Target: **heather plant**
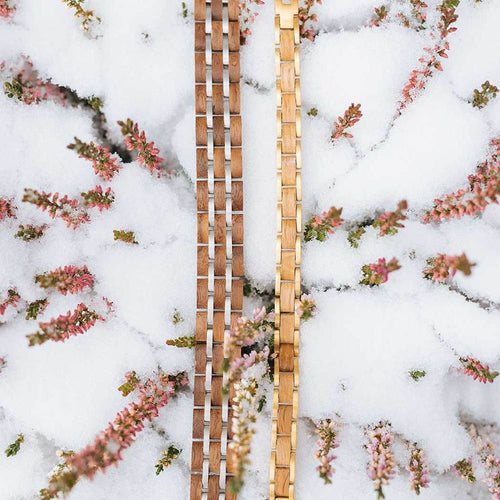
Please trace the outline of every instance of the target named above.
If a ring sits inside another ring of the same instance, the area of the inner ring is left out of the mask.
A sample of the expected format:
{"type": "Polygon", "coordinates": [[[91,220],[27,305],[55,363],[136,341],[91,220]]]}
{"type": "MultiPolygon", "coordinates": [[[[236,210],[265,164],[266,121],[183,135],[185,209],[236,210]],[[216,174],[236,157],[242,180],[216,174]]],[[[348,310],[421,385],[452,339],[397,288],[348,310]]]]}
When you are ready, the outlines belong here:
{"type": "Polygon", "coordinates": [[[10,0],[0,0],[0,17],[7,18],[9,18],[15,11],[15,7],[10,6],[9,1],[10,0]]]}
{"type": "Polygon", "coordinates": [[[471,276],[472,268],[476,264],[469,261],[465,253],[453,256],[445,254],[437,254],[435,257],[428,259],[428,267],[423,270],[424,277],[438,282],[444,281],[455,275],[457,271],[461,271],[466,276],[471,276]]]}
{"type": "Polygon", "coordinates": [[[39,315],[43,314],[49,303],[48,299],[44,298],[32,302],[27,305],[25,319],[28,320],[32,319],[36,320],[39,315]]]}
{"type": "Polygon", "coordinates": [[[489,383],[493,383],[495,379],[499,374],[497,371],[492,371],[488,365],[483,365],[480,361],[475,358],[471,357],[461,357],[460,360],[463,366],[461,370],[464,374],[469,376],[485,384],[489,382],[489,383]]]}
{"type": "Polygon", "coordinates": [[[470,483],[474,483],[476,480],[472,463],[472,458],[464,459],[459,461],[454,464],[453,468],[459,477],[466,480],[470,483]]]}
{"type": "Polygon", "coordinates": [[[0,357],[0,374],[1,374],[3,370],[7,365],[7,361],[5,357],[0,357]]]}
{"type": "Polygon", "coordinates": [[[65,314],[52,319],[48,322],[39,322],[38,326],[39,330],[32,334],[26,336],[30,346],[40,345],[49,340],[57,342],[64,342],[71,336],[75,336],[79,334],[83,334],[95,325],[96,321],[105,321],[104,317],[99,314],[95,311],[88,308],[84,303],[80,303],[73,312],[69,311],[65,314]]]}
{"type": "MultiPolygon", "coordinates": [[[[43,101],[51,100],[64,106],[66,103],[66,93],[61,90],[58,86],[53,84],[49,81],[45,81],[38,76],[38,72],[29,59],[24,58],[20,69],[8,68],[11,78],[4,83],[4,92],[10,99],[15,99],[28,105],[34,104],[38,104],[43,101]]],[[[0,72],[6,71],[6,65],[3,61],[0,65],[0,72]]]]}
{"type": "Polygon", "coordinates": [[[426,376],[426,371],[424,370],[413,370],[409,371],[409,373],[410,377],[416,382],[417,382],[422,378],[426,376]]]}
{"type": "Polygon", "coordinates": [[[128,396],[132,391],[134,391],[140,382],[140,380],[137,375],[135,371],[130,371],[125,374],[125,382],[118,387],[118,389],[124,397],[128,396]]]}
{"type": "Polygon", "coordinates": [[[25,193],[22,199],[23,202],[30,203],[38,207],[43,211],[47,211],[51,219],[60,218],[66,222],[67,227],[77,228],[83,223],[89,222],[89,218],[86,212],[80,206],[78,200],[74,199],[70,199],[67,195],[60,197],[58,192],[54,193],[39,192],[33,189],[25,188],[25,193]]]}
{"type": "Polygon", "coordinates": [[[331,478],[335,471],[332,463],[337,457],[333,454],[333,450],[339,446],[338,442],[339,424],[334,420],[328,418],[315,422],[315,431],[318,436],[318,439],[316,443],[317,448],[316,457],[320,463],[316,468],[321,479],[323,479],[325,484],[331,484],[331,478]]]}
{"type": "Polygon", "coordinates": [[[176,458],[178,458],[182,450],[179,449],[172,445],[162,452],[162,458],[160,458],[155,466],[156,468],[156,475],[159,475],[165,468],[169,467],[176,458]]]}
{"type": "Polygon", "coordinates": [[[377,426],[367,429],[366,433],[367,441],[365,447],[369,456],[369,461],[367,465],[367,472],[369,477],[372,481],[378,499],[385,498],[383,491],[383,487],[387,485],[396,473],[397,466],[392,448],[394,440],[394,437],[390,428],[390,424],[381,422],[377,426]]]}
{"type": "Polygon", "coordinates": [[[410,475],[410,489],[418,495],[420,495],[422,489],[428,487],[430,482],[427,462],[423,450],[418,447],[415,442],[410,449],[410,458],[407,470],[410,475]]]}
{"type": "Polygon", "coordinates": [[[385,5],[381,5],[380,7],[375,7],[374,10],[374,15],[371,21],[370,22],[370,26],[373,27],[379,27],[383,21],[387,19],[389,13],[385,5]]]}
{"type": "Polygon", "coordinates": [[[175,326],[176,325],[179,323],[184,321],[184,319],[180,313],[176,308],[172,316],[172,322],[175,326]]]}
{"type": "Polygon", "coordinates": [[[17,238],[21,239],[26,242],[41,238],[48,226],[46,225],[37,226],[29,224],[25,225],[20,224],[18,230],[14,236],[17,238]]]}
{"type": "Polygon", "coordinates": [[[17,306],[21,298],[19,294],[16,289],[8,289],[7,292],[7,297],[1,302],[0,303],[0,315],[4,315],[8,307],[18,308],[17,307],[17,306]]]}
{"type": "Polygon", "coordinates": [[[125,121],[118,121],[117,123],[121,128],[121,132],[125,139],[125,143],[128,151],[136,151],[138,156],[138,161],[140,165],[144,165],[149,169],[150,173],[156,172],[158,177],[160,177],[163,170],[161,165],[164,160],[158,156],[159,152],[159,149],[154,147],[154,142],[147,142],[146,136],[144,131],[140,131],[137,123],[134,123],[130,118],[125,121]]]}
{"type": "Polygon", "coordinates": [[[181,348],[188,348],[190,349],[195,347],[196,345],[196,341],[194,336],[183,336],[176,338],[167,340],[166,343],[167,345],[176,347],[181,348]]]}
{"type": "Polygon", "coordinates": [[[135,235],[134,231],[118,230],[113,230],[114,240],[117,241],[122,241],[126,243],[133,244],[138,244],[138,241],[135,240],[135,235]]]}
{"type": "Polygon", "coordinates": [[[262,0],[242,0],[239,2],[240,16],[240,43],[246,46],[248,38],[252,33],[249,27],[256,19],[258,13],[255,7],[257,5],[263,5],[266,3],[262,0]]]}
{"type": "Polygon", "coordinates": [[[73,150],[81,157],[91,162],[96,175],[109,182],[113,177],[122,167],[118,159],[111,154],[108,148],[94,144],[94,142],[86,143],[75,137],[74,142],[67,145],[68,149],[73,150]]]}
{"type": "Polygon", "coordinates": [[[94,442],[78,453],[68,455],[62,468],[51,475],[47,488],[40,491],[40,500],[47,500],[58,498],[60,494],[67,495],[82,477],[92,479],[98,471],[105,471],[109,466],[117,464],[122,458],[122,451],[131,446],[137,435],[144,427],[146,422],[150,422],[177,392],[189,382],[184,371],[175,375],[168,375],[161,370],[154,378],[150,378],[137,386],[138,398],[127,407],[118,413],[113,421],[96,437],[94,442]]]}
{"type": "Polygon", "coordinates": [[[421,67],[412,71],[407,85],[403,88],[402,95],[402,99],[399,104],[399,113],[410,103],[414,100],[425,87],[427,81],[433,74],[434,70],[442,71],[442,67],[440,59],[449,57],[447,53],[449,49],[448,35],[457,30],[453,25],[458,18],[455,12],[460,0],[442,0],[444,1],[435,8],[440,12],[440,19],[436,27],[436,33],[432,33],[432,37],[435,42],[433,46],[424,48],[425,53],[419,60],[421,67]]]}
{"type": "Polygon", "coordinates": [[[420,0],[410,0],[411,8],[411,16],[409,17],[403,14],[404,13],[399,13],[397,16],[401,21],[403,25],[408,28],[412,28],[418,31],[424,28],[426,20],[426,16],[425,9],[429,6],[425,3],[420,0]]]}
{"type": "Polygon", "coordinates": [[[361,110],[361,104],[356,104],[352,103],[346,111],[345,111],[343,116],[339,116],[334,124],[334,129],[331,135],[331,140],[333,141],[341,137],[351,138],[354,136],[349,132],[347,132],[347,129],[352,128],[361,118],[363,116],[361,110]]]}
{"type": "Polygon", "coordinates": [[[359,242],[362,236],[366,231],[364,227],[362,226],[356,229],[349,232],[348,235],[347,239],[352,247],[354,248],[358,248],[359,246],[359,242]]]}
{"type": "Polygon", "coordinates": [[[393,235],[397,233],[398,229],[406,227],[400,222],[402,221],[407,219],[407,218],[404,212],[407,210],[408,206],[406,200],[403,200],[398,203],[397,210],[392,212],[386,212],[382,214],[379,218],[374,221],[373,226],[374,228],[378,228],[380,232],[380,236],[393,235]]]}
{"type": "Polygon", "coordinates": [[[472,101],[472,106],[481,109],[487,105],[491,99],[496,98],[498,92],[498,88],[487,80],[481,86],[481,90],[474,88],[472,101]]]}
{"type": "Polygon", "coordinates": [[[102,19],[94,14],[96,13],[92,10],[88,10],[84,9],[85,0],[62,0],[68,7],[74,10],[74,16],[81,20],[81,26],[84,32],[88,32],[91,24],[96,22],[100,23],[102,19]]]}
{"type": "Polygon", "coordinates": [[[426,212],[423,219],[425,223],[433,222],[456,218],[460,218],[465,215],[474,216],[483,212],[490,203],[498,204],[497,198],[500,193],[500,139],[492,139],[493,152],[489,158],[478,166],[476,172],[468,177],[469,185],[466,189],[462,189],[447,195],[442,199],[435,199],[433,208],[426,212]]]}
{"type": "Polygon", "coordinates": [[[237,319],[235,327],[230,332],[227,341],[224,346],[224,354],[225,360],[223,368],[224,371],[229,371],[230,366],[229,361],[232,357],[232,353],[244,346],[251,346],[272,332],[274,325],[274,312],[267,313],[265,307],[253,310],[253,319],[249,319],[248,317],[242,316],[237,319]]]}
{"type": "Polygon", "coordinates": [[[334,234],[334,228],[340,226],[345,220],[341,218],[342,208],[338,209],[332,205],[329,210],[322,213],[321,216],[316,214],[307,222],[304,232],[304,240],[307,242],[315,239],[319,241],[324,241],[328,234],[334,234]]]}
{"type": "Polygon", "coordinates": [[[296,306],[296,312],[300,317],[300,319],[306,321],[311,318],[315,315],[317,310],[315,302],[313,297],[309,294],[302,294],[300,300],[296,306]]]}
{"type": "Polygon", "coordinates": [[[104,192],[102,186],[98,185],[94,189],[86,192],[82,192],[81,195],[84,201],[84,205],[89,208],[96,207],[101,212],[110,208],[115,198],[113,192],[109,186],[104,192]]]}
{"type": "Polygon", "coordinates": [[[475,445],[477,454],[479,457],[485,472],[483,480],[486,484],[493,500],[500,500],[500,460],[497,456],[496,450],[490,436],[495,430],[493,426],[489,425],[482,426],[481,428],[471,424],[468,429],[470,435],[475,445]]]}
{"type": "Polygon", "coordinates": [[[251,445],[252,437],[255,432],[253,425],[256,421],[256,408],[258,404],[258,383],[256,378],[250,377],[242,380],[234,385],[234,390],[235,394],[232,407],[233,411],[232,426],[233,438],[229,446],[233,452],[233,463],[235,472],[228,485],[228,489],[229,493],[238,493],[241,489],[244,483],[244,479],[246,468],[250,462],[249,456],[251,449],[251,445]]]}
{"type": "Polygon", "coordinates": [[[46,273],[37,275],[35,278],[35,282],[39,284],[40,287],[46,289],[53,288],[60,292],[61,294],[66,295],[67,293],[74,294],[78,293],[88,287],[92,287],[94,282],[94,277],[90,273],[87,266],[77,267],[73,265],[67,265],[46,273]]]}
{"type": "Polygon", "coordinates": [[[8,458],[17,455],[20,449],[21,445],[24,441],[24,435],[22,434],[18,434],[17,439],[6,448],[5,453],[6,457],[8,458]]]}
{"type": "Polygon", "coordinates": [[[322,0],[303,0],[300,5],[298,14],[299,24],[299,28],[300,36],[313,42],[318,33],[310,24],[317,22],[317,15],[311,12],[311,10],[315,4],[322,5],[322,0]]]}
{"type": "Polygon", "coordinates": [[[15,212],[15,208],[13,205],[12,201],[4,198],[0,198],[0,221],[5,219],[6,218],[14,218],[16,217],[15,212]]]}
{"type": "Polygon", "coordinates": [[[393,258],[387,263],[385,258],[379,258],[377,263],[368,264],[362,267],[362,271],[364,276],[361,284],[373,286],[382,284],[388,281],[388,277],[390,273],[400,269],[400,266],[397,259],[393,258]]]}

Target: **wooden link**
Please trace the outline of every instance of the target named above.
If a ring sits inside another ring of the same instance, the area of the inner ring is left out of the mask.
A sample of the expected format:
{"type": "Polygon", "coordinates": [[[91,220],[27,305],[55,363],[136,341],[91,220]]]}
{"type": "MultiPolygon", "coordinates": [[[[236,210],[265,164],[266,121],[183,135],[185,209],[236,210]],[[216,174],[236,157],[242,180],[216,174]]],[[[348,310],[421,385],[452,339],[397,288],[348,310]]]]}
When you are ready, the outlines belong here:
{"type": "Polygon", "coordinates": [[[193,415],[190,500],[235,499],[234,495],[226,492],[226,484],[233,474],[233,460],[227,443],[232,439],[230,400],[234,395],[234,389],[230,386],[228,395],[224,393],[225,375],[221,374],[224,357],[224,341],[230,328],[241,314],[243,298],[243,197],[241,145],[242,139],[240,111],[240,37],[238,0],[194,0],[194,6],[196,150],[197,238],[197,295],[196,304],[194,406],[193,415]]]}
{"type": "Polygon", "coordinates": [[[277,91],[277,217],[277,240],[275,308],[275,351],[278,356],[275,360],[270,473],[270,500],[278,498],[294,499],[295,465],[298,391],[299,317],[295,311],[300,295],[300,251],[302,227],[301,216],[301,147],[300,82],[298,16],[298,0],[275,0],[276,20],[275,24],[277,91]]]}

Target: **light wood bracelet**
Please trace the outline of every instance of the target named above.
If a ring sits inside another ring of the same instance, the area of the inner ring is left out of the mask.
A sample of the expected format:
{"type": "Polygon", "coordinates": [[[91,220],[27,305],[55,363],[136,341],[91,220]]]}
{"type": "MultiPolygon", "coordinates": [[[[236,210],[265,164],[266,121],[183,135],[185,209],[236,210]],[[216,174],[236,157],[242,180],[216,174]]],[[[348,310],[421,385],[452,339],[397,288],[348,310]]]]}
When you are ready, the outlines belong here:
{"type": "Polygon", "coordinates": [[[270,476],[270,498],[294,498],[295,468],[298,409],[299,365],[299,331],[300,319],[295,310],[296,304],[300,297],[301,280],[300,276],[302,223],[301,218],[301,103],[300,80],[298,0],[275,0],[275,41],[277,113],[277,259],[275,293],[275,317],[276,325],[274,345],[279,357],[275,359],[270,476]]]}
{"type": "Polygon", "coordinates": [[[231,436],[231,414],[229,403],[232,393],[224,394],[225,377],[222,373],[224,350],[224,339],[232,325],[241,314],[243,297],[243,192],[242,177],[239,50],[240,44],[239,11],[238,0],[195,0],[195,83],[197,194],[197,294],[194,398],[190,496],[191,500],[207,499],[236,498],[225,490],[232,473],[231,453],[227,446],[231,436]]]}

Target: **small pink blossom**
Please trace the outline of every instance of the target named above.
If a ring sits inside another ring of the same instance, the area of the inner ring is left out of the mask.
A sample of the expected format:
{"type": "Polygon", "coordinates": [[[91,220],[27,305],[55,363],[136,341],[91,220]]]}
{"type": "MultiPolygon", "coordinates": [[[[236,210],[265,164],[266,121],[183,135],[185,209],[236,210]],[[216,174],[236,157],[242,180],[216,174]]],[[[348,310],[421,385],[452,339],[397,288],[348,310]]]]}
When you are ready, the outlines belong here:
{"type": "Polygon", "coordinates": [[[11,16],[14,12],[15,11],[15,7],[11,7],[8,0],[0,0],[0,17],[7,18],[11,16]]]}
{"type": "Polygon", "coordinates": [[[4,315],[6,311],[9,306],[15,308],[16,308],[21,298],[17,291],[14,289],[9,289],[7,292],[7,298],[6,298],[1,302],[0,303],[0,315],[4,315]]]}
{"type": "Polygon", "coordinates": [[[11,201],[7,199],[3,198],[0,198],[0,221],[6,218],[14,218],[16,217],[15,213],[15,209],[11,201]]]}
{"type": "Polygon", "coordinates": [[[73,294],[81,292],[84,288],[93,286],[94,278],[86,266],[78,267],[72,265],[57,268],[53,271],[38,275],[35,278],[35,282],[39,284],[41,288],[54,288],[64,295],[68,293],[73,294]]]}
{"type": "Polygon", "coordinates": [[[67,227],[78,228],[83,223],[89,222],[90,220],[86,212],[79,206],[79,202],[75,199],[71,199],[66,195],[60,197],[58,192],[54,193],[39,192],[33,189],[25,188],[25,192],[22,201],[33,204],[38,207],[47,212],[52,219],[60,218],[66,222],[67,227]]]}
{"type": "Polygon", "coordinates": [[[380,236],[393,235],[397,233],[398,229],[406,227],[400,222],[407,219],[405,212],[408,207],[406,200],[403,200],[398,203],[397,210],[392,212],[386,212],[380,216],[375,222],[374,220],[373,227],[379,228],[380,232],[380,236]]]}
{"type": "Polygon", "coordinates": [[[30,346],[39,345],[49,340],[57,342],[64,342],[71,336],[75,336],[84,333],[94,326],[97,320],[104,322],[105,318],[101,316],[95,311],[89,309],[84,303],[80,303],[73,312],[69,311],[65,314],[52,319],[48,322],[39,322],[38,326],[40,330],[32,334],[27,335],[30,346]]]}
{"type": "Polygon", "coordinates": [[[84,200],[84,205],[89,208],[97,207],[100,212],[110,209],[111,205],[114,201],[115,198],[110,186],[104,191],[101,185],[97,185],[94,189],[87,192],[82,192],[81,195],[84,200]]]}
{"type": "Polygon", "coordinates": [[[306,321],[315,315],[317,310],[314,299],[311,294],[302,294],[299,302],[297,302],[295,310],[296,314],[299,315],[302,320],[306,321]]]}
{"type": "Polygon", "coordinates": [[[122,134],[125,138],[125,143],[128,151],[136,151],[138,154],[138,161],[140,165],[145,165],[152,174],[155,170],[159,178],[163,170],[161,164],[164,160],[159,155],[159,149],[154,146],[154,142],[147,142],[145,132],[139,130],[138,124],[127,118],[126,122],[120,121],[116,122],[120,125],[122,134]]]}
{"type": "Polygon", "coordinates": [[[362,115],[361,108],[361,104],[354,105],[353,102],[345,112],[343,116],[339,116],[337,120],[334,124],[334,129],[331,136],[332,141],[341,137],[351,138],[354,136],[345,130],[352,127],[361,119],[362,115]]]}
{"type": "Polygon", "coordinates": [[[495,379],[499,374],[497,371],[491,371],[489,365],[483,365],[480,361],[475,358],[471,357],[464,357],[459,359],[463,366],[460,370],[466,375],[485,384],[488,382],[493,383],[495,379]]]}
{"type": "Polygon", "coordinates": [[[132,445],[138,433],[144,429],[145,423],[158,416],[159,411],[181,387],[187,384],[187,378],[184,372],[176,375],[168,375],[160,371],[154,379],[150,377],[146,382],[137,384],[138,396],[138,401],[130,403],[130,405],[118,413],[112,423],[96,437],[94,442],[78,453],[67,456],[65,468],[60,472],[53,473],[49,481],[48,487],[40,491],[40,500],[49,500],[58,497],[60,493],[68,494],[81,477],[92,479],[98,471],[105,471],[109,466],[117,464],[122,458],[123,451],[132,445]]]}
{"type": "Polygon", "coordinates": [[[411,454],[407,470],[410,474],[410,478],[411,482],[410,489],[418,495],[420,494],[422,488],[427,488],[430,483],[428,467],[424,452],[414,444],[411,448],[411,454]]]}
{"type": "Polygon", "coordinates": [[[437,254],[437,256],[428,260],[429,267],[425,268],[423,272],[426,278],[439,282],[444,281],[455,275],[457,271],[461,271],[466,276],[471,275],[471,268],[476,265],[469,261],[465,253],[453,256],[445,254],[437,254]]]}
{"type": "Polygon", "coordinates": [[[388,281],[389,273],[393,272],[401,268],[396,258],[392,258],[388,263],[385,258],[379,258],[377,263],[373,263],[368,265],[364,265],[362,269],[364,277],[361,283],[367,285],[373,286],[382,284],[388,281]]]}
{"type": "Polygon", "coordinates": [[[312,14],[310,11],[314,6],[316,4],[322,5],[322,0],[303,0],[302,4],[299,8],[298,16],[299,22],[299,28],[300,36],[313,42],[318,33],[312,26],[311,28],[311,23],[316,23],[318,19],[316,14],[312,14]]]}
{"type": "Polygon", "coordinates": [[[339,424],[331,419],[324,419],[319,421],[315,422],[316,427],[315,431],[319,438],[316,444],[318,448],[315,455],[320,463],[316,468],[319,473],[320,478],[324,480],[325,484],[332,483],[331,478],[335,471],[331,463],[337,458],[333,453],[333,450],[339,446],[338,442],[339,424]]]}
{"type": "Polygon", "coordinates": [[[83,158],[91,162],[96,175],[109,182],[113,177],[122,167],[117,158],[111,155],[109,149],[102,146],[97,145],[92,142],[88,144],[75,137],[74,142],[68,145],[68,149],[75,150],[78,154],[80,158],[83,158]]]}
{"type": "Polygon", "coordinates": [[[334,228],[339,227],[345,220],[341,218],[342,208],[338,209],[332,205],[328,211],[324,211],[321,215],[315,215],[307,222],[304,232],[304,239],[306,242],[315,239],[319,241],[324,241],[328,234],[334,234],[334,228]]]}
{"type": "Polygon", "coordinates": [[[372,481],[378,499],[384,498],[383,487],[388,484],[395,474],[397,466],[392,448],[394,437],[391,432],[389,423],[381,423],[375,427],[368,429],[366,434],[368,441],[365,447],[369,455],[369,461],[367,467],[367,472],[369,477],[372,481]]]}

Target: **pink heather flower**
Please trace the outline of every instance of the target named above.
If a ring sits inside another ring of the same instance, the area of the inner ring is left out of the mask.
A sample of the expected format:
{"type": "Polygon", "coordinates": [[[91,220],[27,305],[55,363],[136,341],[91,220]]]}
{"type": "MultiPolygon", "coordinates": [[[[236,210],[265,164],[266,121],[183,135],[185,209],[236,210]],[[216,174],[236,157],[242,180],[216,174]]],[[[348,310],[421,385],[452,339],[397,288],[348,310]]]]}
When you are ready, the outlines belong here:
{"type": "Polygon", "coordinates": [[[96,437],[94,442],[78,453],[67,455],[66,464],[62,471],[53,473],[49,481],[48,487],[40,492],[40,500],[49,500],[58,497],[60,493],[68,494],[81,477],[92,479],[99,470],[104,471],[111,465],[117,464],[122,458],[122,452],[133,444],[137,434],[145,427],[145,422],[157,417],[160,409],[166,405],[171,397],[183,386],[187,384],[187,378],[185,373],[180,373],[176,375],[168,375],[161,371],[154,379],[150,378],[144,383],[138,384],[137,388],[139,392],[138,400],[119,412],[112,423],[96,437]]]}
{"type": "Polygon", "coordinates": [[[465,215],[469,215],[473,216],[479,214],[484,211],[489,204],[493,203],[498,204],[497,198],[500,194],[500,138],[492,140],[492,146],[494,150],[490,158],[478,166],[475,174],[469,176],[469,185],[466,189],[462,189],[447,195],[442,199],[435,199],[433,209],[427,212],[424,216],[424,222],[439,221],[448,219],[459,218],[465,215]]]}
{"type": "Polygon", "coordinates": [[[465,374],[472,377],[474,380],[478,380],[485,384],[488,382],[493,383],[495,379],[499,374],[497,371],[490,371],[490,367],[487,365],[483,365],[480,361],[475,358],[471,357],[461,357],[460,360],[464,367],[459,370],[465,374]]]}
{"type": "Polygon", "coordinates": [[[125,382],[117,388],[125,398],[127,396],[133,391],[134,391],[139,384],[140,380],[137,376],[136,371],[130,371],[125,374],[125,382]]]}
{"type": "Polygon", "coordinates": [[[38,275],[35,278],[35,282],[39,284],[41,288],[54,288],[64,295],[68,293],[73,294],[78,293],[87,287],[92,287],[94,282],[94,278],[89,272],[87,266],[77,267],[73,265],[69,265],[67,266],[58,268],[53,271],[38,275]]]}
{"type": "Polygon", "coordinates": [[[339,447],[338,440],[339,424],[331,419],[324,419],[319,421],[315,422],[316,427],[315,431],[319,438],[316,444],[318,448],[315,455],[320,463],[316,468],[319,473],[320,478],[323,479],[325,484],[331,483],[331,478],[335,470],[332,465],[332,463],[337,457],[332,453],[335,448],[339,447]]]}
{"type": "Polygon", "coordinates": [[[115,198],[113,193],[110,187],[107,188],[105,192],[102,187],[103,186],[97,185],[94,189],[87,192],[82,192],[81,195],[84,200],[84,205],[89,208],[97,207],[99,211],[108,210],[113,202],[115,198]]]}
{"type": "Polygon", "coordinates": [[[159,149],[154,147],[154,142],[147,142],[146,136],[144,131],[139,131],[138,124],[129,119],[125,122],[121,121],[116,122],[121,126],[122,135],[125,136],[125,143],[128,151],[136,151],[138,154],[138,161],[140,165],[145,165],[152,174],[156,169],[157,173],[157,176],[160,177],[163,170],[161,164],[165,160],[157,155],[160,153],[159,149]]]}
{"type": "Polygon", "coordinates": [[[239,357],[233,358],[229,363],[229,373],[226,386],[224,390],[228,390],[229,385],[233,385],[236,381],[241,380],[243,374],[252,367],[262,362],[268,362],[270,353],[268,345],[264,347],[261,351],[253,350],[248,354],[246,353],[239,357]]]}
{"type": "Polygon", "coordinates": [[[54,219],[59,217],[66,222],[67,226],[76,229],[80,224],[88,222],[90,220],[87,214],[79,205],[78,201],[74,199],[70,199],[66,194],[61,198],[57,192],[53,194],[42,191],[41,193],[34,189],[26,188],[22,201],[33,204],[40,208],[44,211],[47,210],[50,217],[54,219]]]}
{"type": "Polygon", "coordinates": [[[9,4],[8,0],[0,0],[0,17],[7,18],[11,16],[14,12],[15,11],[15,7],[13,7],[9,6],[9,4]]]}
{"type": "Polygon", "coordinates": [[[500,459],[493,454],[489,454],[484,460],[484,464],[486,471],[486,475],[484,480],[487,486],[489,491],[492,495],[492,500],[500,500],[500,459]]]}
{"type": "Polygon", "coordinates": [[[429,473],[427,464],[423,450],[419,448],[414,444],[411,449],[411,454],[407,470],[410,474],[410,478],[411,482],[410,489],[418,495],[420,494],[422,488],[426,488],[429,486],[430,480],[428,476],[429,473]]]}
{"type": "Polygon", "coordinates": [[[0,375],[7,364],[6,358],[4,357],[0,357],[0,375]]]}
{"type": "Polygon", "coordinates": [[[274,326],[274,313],[267,313],[265,307],[253,310],[253,320],[243,316],[239,317],[236,322],[236,326],[230,331],[227,341],[224,347],[226,363],[225,362],[224,371],[228,371],[230,367],[228,360],[232,358],[233,353],[237,351],[244,346],[252,346],[259,340],[264,338],[264,336],[272,331],[274,326]]]}
{"type": "Polygon", "coordinates": [[[262,0],[243,0],[239,2],[240,16],[240,41],[241,45],[246,45],[247,39],[252,33],[248,26],[255,21],[258,14],[252,4],[259,5],[263,5],[266,3],[262,0]]]}
{"type": "Polygon", "coordinates": [[[122,167],[117,158],[112,156],[108,148],[96,145],[92,142],[88,144],[75,137],[74,142],[68,145],[68,149],[75,150],[80,157],[92,162],[95,174],[107,181],[110,181],[113,177],[122,167]]]}
{"type": "Polygon", "coordinates": [[[403,200],[398,203],[397,210],[393,212],[386,212],[379,217],[378,219],[373,222],[373,227],[379,228],[380,232],[380,236],[393,235],[397,233],[398,229],[406,227],[399,221],[407,220],[407,218],[404,212],[408,207],[406,200],[403,200]]]}
{"type": "Polygon", "coordinates": [[[379,258],[377,263],[373,263],[368,265],[364,265],[362,268],[364,275],[364,279],[360,282],[363,284],[372,286],[379,285],[388,281],[388,277],[389,273],[393,272],[401,268],[396,258],[393,258],[387,263],[385,258],[379,258]]]}
{"type": "Polygon", "coordinates": [[[476,264],[469,261],[465,253],[453,256],[445,254],[437,254],[437,256],[428,260],[429,267],[425,268],[423,272],[424,273],[424,277],[439,282],[444,281],[454,276],[458,270],[468,277],[471,273],[471,268],[476,264]]]}
{"type": "MultiPolygon", "coordinates": [[[[24,58],[21,69],[8,68],[8,70],[12,76],[12,80],[4,82],[4,93],[10,98],[16,99],[28,105],[40,103],[42,101],[51,100],[64,106],[66,103],[66,95],[58,86],[53,84],[49,81],[45,81],[38,77],[38,73],[29,59],[24,58]]],[[[2,63],[0,70],[4,71],[6,66],[2,63]]]]}
{"type": "Polygon", "coordinates": [[[399,113],[415,99],[425,86],[426,82],[433,74],[434,69],[442,72],[442,67],[438,58],[448,58],[447,53],[449,49],[449,44],[447,40],[448,35],[457,29],[451,25],[459,18],[455,13],[455,8],[458,6],[459,0],[443,0],[441,4],[437,6],[437,10],[442,14],[436,28],[437,33],[433,34],[433,38],[438,38],[437,42],[431,47],[424,48],[425,54],[418,60],[421,64],[420,68],[412,71],[408,83],[402,90],[403,97],[399,104],[399,113]]]}
{"type": "Polygon", "coordinates": [[[69,311],[65,314],[52,319],[48,322],[39,322],[39,328],[41,329],[33,334],[27,335],[29,342],[29,346],[39,345],[49,340],[65,342],[70,336],[74,336],[84,333],[94,326],[97,320],[105,321],[104,317],[100,316],[97,312],[89,309],[84,303],[80,303],[73,312],[69,311]]]}
{"type": "Polygon", "coordinates": [[[317,22],[317,15],[309,13],[311,9],[315,3],[321,5],[323,0],[303,0],[303,5],[299,7],[298,17],[299,21],[299,26],[300,36],[313,42],[318,33],[315,29],[306,26],[307,23],[313,23],[317,22]]]}
{"type": "Polygon", "coordinates": [[[353,127],[360,119],[363,116],[361,110],[361,104],[354,105],[353,102],[345,112],[343,116],[339,116],[337,120],[334,124],[334,129],[331,136],[332,141],[341,137],[352,138],[353,136],[348,132],[346,132],[347,129],[353,127]]]}
{"type": "Polygon", "coordinates": [[[299,315],[302,320],[306,321],[315,315],[317,310],[314,299],[311,294],[302,294],[300,301],[296,305],[295,311],[297,315],[299,315]]]}
{"type": "Polygon", "coordinates": [[[6,218],[15,218],[16,216],[14,207],[11,201],[4,198],[0,198],[0,221],[6,218]]]}
{"type": "Polygon", "coordinates": [[[378,499],[385,498],[383,492],[383,486],[387,485],[396,473],[396,464],[392,447],[394,438],[390,430],[390,424],[385,423],[381,423],[372,429],[368,429],[366,434],[368,441],[365,446],[369,456],[369,461],[367,467],[367,472],[369,477],[372,481],[378,499]]]}
{"type": "Polygon", "coordinates": [[[321,216],[315,215],[310,219],[306,225],[304,233],[304,238],[306,242],[315,239],[319,241],[325,241],[327,234],[334,234],[334,228],[340,226],[345,221],[340,217],[342,213],[343,208],[337,209],[336,207],[332,206],[329,210],[322,213],[321,216]]]}
{"type": "Polygon", "coordinates": [[[4,315],[6,311],[9,306],[16,308],[21,298],[17,291],[14,289],[9,289],[7,292],[7,298],[6,298],[1,302],[0,303],[0,315],[4,315]]]}

